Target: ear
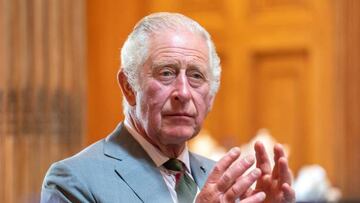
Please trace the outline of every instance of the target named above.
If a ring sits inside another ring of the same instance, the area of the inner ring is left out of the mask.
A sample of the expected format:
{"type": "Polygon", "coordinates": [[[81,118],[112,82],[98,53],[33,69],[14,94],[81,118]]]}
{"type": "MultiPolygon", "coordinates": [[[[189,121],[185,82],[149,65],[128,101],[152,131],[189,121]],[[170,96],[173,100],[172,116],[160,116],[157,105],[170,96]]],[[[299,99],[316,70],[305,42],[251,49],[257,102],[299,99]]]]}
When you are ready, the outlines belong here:
{"type": "Polygon", "coordinates": [[[212,109],[215,98],[215,95],[211,95],[209,99],[209,106],[208,111],[209,113],[212,109]]]}
{"type": "Polygon", "coordinates": [[[133,106],[136,105],[136,97],[135,93],[133,89],[129,83],[127,79],[127,77],[122,70],[119,70],[117,77],[118,78],[118,82],[122,91],[122,92],[126,99],[129,105],[133,106]]]}

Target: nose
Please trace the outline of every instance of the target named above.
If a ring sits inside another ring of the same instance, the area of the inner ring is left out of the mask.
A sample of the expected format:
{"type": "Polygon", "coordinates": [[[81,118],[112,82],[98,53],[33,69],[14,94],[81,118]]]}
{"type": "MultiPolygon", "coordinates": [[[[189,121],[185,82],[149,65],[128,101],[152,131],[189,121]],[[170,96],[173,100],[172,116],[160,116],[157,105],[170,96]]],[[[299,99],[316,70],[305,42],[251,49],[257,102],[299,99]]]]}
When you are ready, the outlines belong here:
{"type": "Polygon", "coordinates": [[[173,100],[181,102],[187,102],[191,97],[190,87],[185,73],[181,72],[180,72],[176,79],[174,86],[175,89],[172,96],[173,100]]]}

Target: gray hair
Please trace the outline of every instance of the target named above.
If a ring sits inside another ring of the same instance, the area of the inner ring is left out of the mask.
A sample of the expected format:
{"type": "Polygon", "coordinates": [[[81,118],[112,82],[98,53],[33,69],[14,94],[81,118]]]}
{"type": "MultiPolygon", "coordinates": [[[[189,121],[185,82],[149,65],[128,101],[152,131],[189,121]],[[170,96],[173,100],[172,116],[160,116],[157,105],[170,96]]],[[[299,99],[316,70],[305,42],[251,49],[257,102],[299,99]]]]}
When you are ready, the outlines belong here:
{"type": "MultiPolygon", "coordinates": [[[[186,29],[193,33],[198,34],[203,37],[206,41],[209,51],[210,80],[210,92],[214,97],[218,90],[220,83],[220,77],[221,71],[220,60],[216,52],[215,46],[208,32],[199,24],[195,21],[181,14],[177,13],[160,12],[158,13],[154,13],[147,16],[140,20],[135,26],[132,32],[130,33],[121,50],[121,68],[124,73],[125,74],[130,85],[134,91],[139,91],[140,89],[139,81],[140,71],[148,56],[148,47],[150,36],[164,30],[176,30],[181,28],[186,29]]],[[[125,98],[123,100],[124,114],[128,113],[130,107],[125,98]]]]}

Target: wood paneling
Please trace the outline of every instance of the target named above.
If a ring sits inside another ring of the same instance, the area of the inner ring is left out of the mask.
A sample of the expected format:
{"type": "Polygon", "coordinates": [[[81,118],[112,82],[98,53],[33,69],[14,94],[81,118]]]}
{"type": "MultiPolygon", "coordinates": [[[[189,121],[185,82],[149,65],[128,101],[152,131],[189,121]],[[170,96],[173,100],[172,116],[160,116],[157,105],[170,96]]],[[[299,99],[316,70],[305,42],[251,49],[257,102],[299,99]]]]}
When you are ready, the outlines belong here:
{"type": "Polygon", "coordinates": [[[345,199],[359,199],[360,178],[356,175],[360,169],[360,153],[358,145],[360,141],[360,82],[360,49],[360,4],[358,0],[331,1],[327,0],[311,1],[268,0],[244,1],[233,0],[219,1],[200,0],[120,1],[87,1],[87,8],[84,1],[58,0],[36,0],[32,1],[14,0],[0,0],[0,176],[3,183],[0,187],[0,202],[18,202],[37,201],[43,176],[50,163],[69,155],[79,150],[85,133],[87,144],[104,137],[123,117],[121,110],[121,94],[116,81],[116,73],[119,67],[119,48],[138,19],[152,11],[174,11],[183,13],[199,21],[212,35],[222,60],[223,71],[222,84],[213,109],[204,126],[225,148],[249,141],[259,128],[268,128],[275,138],[291,147],[290,165],[296,171],[303,164],[317,163],[325,168],[333,183],[341,189],[345,199]],[[87,120],[87,133],[83,129],[87,120]],[[85,94],[89,98],[86,106],[85,94]],[[86,80],[88,92],[85,93],[86,80]],[[84,71],[86,61],[88,69],[84,71]]]}
{"type": "MultiPolygon", "coordinates": [[[[273,1],[267,0],[245,1],[227,0],[218,5],[218,2],[208,5],[206,0],[199,0],[194,3],[174,0],[172,1],[150,1],[149,8],[150,12],[165,10],[180,12],[190,16],[200,22],[212,35],[221,55],[223,70],[221,87],[216,99],[213,111],[209,115],[204,127],[223,145],[228,147],[249,141],[259,128],[268,128],[276,139],[290,146],[291,153],[290,164],[296,174],[297,170],[304,164],[318,164],[325,168],[333,184],[340,187],[347,194],[356,194],[346,184],[358,182],[360,178],[353,178],[349,181],[351,169],[359,169],[356,147],[348,143],[356,143],[355,135],[345,141],[340,141],[345,135],[339,123],[345,123],[357,116],[348,114],[348,120],[339,122],[338,112],[338,102],[345,106],[348,112],[358,109],[348,104],[356,100],[355,91],[344,84],[347,89],[339,89],[337,80],[339,71],[335,65],[335,56],[337,48],[333,47],[336,37],[335,33],[345,29],[341,26],[348,26],[348,33],[341,33],[343,38],[350,40],[347,35],[356,36],[357,31],[353,26],[357,24],[355,10],[345,15],[346,10],[338,16],[347,16],[335,26],[336,22],[334,16],[341,7],[336,6],[329,0],[311,1],[306,0],[290,1],[273,1]],[[338,94],[336,90],[344,94],[348,92],[347,100],[340,102],[334,101],[338,94]],[[338,166],[339,159],[348,166],[338,166]],[[339,152],[344,147],[344,151],[341,156],[339,152]]],[[[355,8],[357,4],[350,0],[342,6],[355,8]]],[[[356,87],[354,76],[358,74],[350,74],[351,87],[356,87]]],[[[350,131],[356,131],[357,127],[353,123],[350,127],[342,126],[350,131]]],[[[358,51],[346,49],[354,54],[358,51]]],[[[350,67],[345,70],[355,72],[350,67]]],[[[344,108],[340,112],[345,113],[344,108]]]]}
{"type": "Polygon", "coordinates": [[[348,0],[346,1],[337,1],[335,13],[336,15],[335,21],[336,29],[336,44],[335,48],[336,54],[336,68],[337,74],[334,79],[336,95],[335,99],[337,112],[335,116],[337,121],[336,123],[337,129],[336,146],[337,150],[334,154],[334,160],[338,163],[336,179],[339,185],[343,190],[345,199],[358,201],[360,198],[360,179],[358,175],[360,168],[360,147],[359,149],[360,138],[360,61],[360,2],[355,0],[348,0]]]}
{"type": "Polygon", "coordinates": [[[123,0],[117,1],[107,1],[89,0],[87,3],[87,56],[87,62],[88,66],[87,73],[88,91],[87,121],[88,131],[86,139],[86,145],[102,138],[112,131],[117,124],[123,119],[122,108],[122,96],[121,91],[117,83],[117,73],[119,69],[120,61],[120,49],[127,36],[131,31],[134,25],[144,13],[143,9],[147,2],[138,0],[132,1],[127,1],[123,0]]]}
{"type": "Polygon", "coordinates": [[[0,202],[35,202],[39,200],[39,193],[41,189],[41,184],[46,171],[51,163],[72,154],[80,148],[85,128],[84,124],[85,102],[84,98],[85,82],[84,78],[85,62],[84,2],[67,0],[39,0],[33,1],[11,0],[1,0],[0,17],[1,21],[0,28],[0,54],[1,58],[0,79],[0,172],[2,183],[0,187],[0,202]]]}
{"type": "Polygon", "coordinates": [[[320,0],[316,1],[304,0],[249,0],[245,1],[231,0],[220,1],[198,0],[194,1],[182,0],[157,0],[124,2],[115,0],[103,2],[89,1],[88,18],[89,70],[88,74],[89,88],[89,126],[88,143],[101,138],[121,119],[120,94],[114,79],[118,64],[118,49],[136,21],[150,12],[163,11],[180,12],[193,18],[205,27],[212,35],[222,60],[223,71],[220,90],[215,101],[214,108],[207,119],[204,127],[225,147],[243,144],[251,139],[259,128],[268,128],[276,139],[289,145],[291,151],[290,164],[295,173],[303,164],[318,164],[325,168],[333,184],[340,187],[346,198],[360,198],[358,192],[360,179],[355,175],[360,168],[359,151],[356,145],[359,141],[359,82],[359,45],[359,3],[355,0],[320,0]]]}
{"type": "Polygon", "coordinates": [[[307,119],[308,115],[307,110],[308,96],[309,92],[307,88],[309,67],[309,59],[307,53],[303,51],[291,50],[285,50],[281,52],[271,53],[258,53],[253,56],[253,62],[251,80],[252,104],[251,109],[252,134],[256,134],[259,129],[264,128],[268,129],[273,136],[275,136],[280,143],[286,143],[291,146],[290,157],[291,155],[290,164],[293,170],[297,171],[300,167],[306,164],[309,149],[307,145],[309,138],[307,119]]]}

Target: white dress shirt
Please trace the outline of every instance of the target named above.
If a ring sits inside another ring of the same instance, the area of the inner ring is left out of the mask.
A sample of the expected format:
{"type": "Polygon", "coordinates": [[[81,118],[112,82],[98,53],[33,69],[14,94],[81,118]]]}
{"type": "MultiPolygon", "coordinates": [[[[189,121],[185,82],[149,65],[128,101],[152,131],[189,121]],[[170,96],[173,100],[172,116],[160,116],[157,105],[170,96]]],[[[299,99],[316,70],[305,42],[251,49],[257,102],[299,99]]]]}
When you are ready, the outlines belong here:
{"type": "MultiPolygon", "coordinates": [[[[124,123],[125,126],[129,132],[142,147],[154,162],[157,167],[158,167],[163,178],[168,188],[174,203],[178,203],[177,196],[175,189],[176,184],[176,180],[175,176],[176,172],[167,169],[162,165],[169,160],[169,157],[165,156],[160,150],[146,140],[143,136],[138,133],[132,124],[126,116],[124,123]]],[[[189,156],[189,152],[187,146],[186,144],[185,147],[181,154],[176,158],[180,160],[185,164],[186,168],[186,172],[192,179],[191,170],[189,156]]],[[[196,192],[199,193],[199,187],[196,192]]]]}

